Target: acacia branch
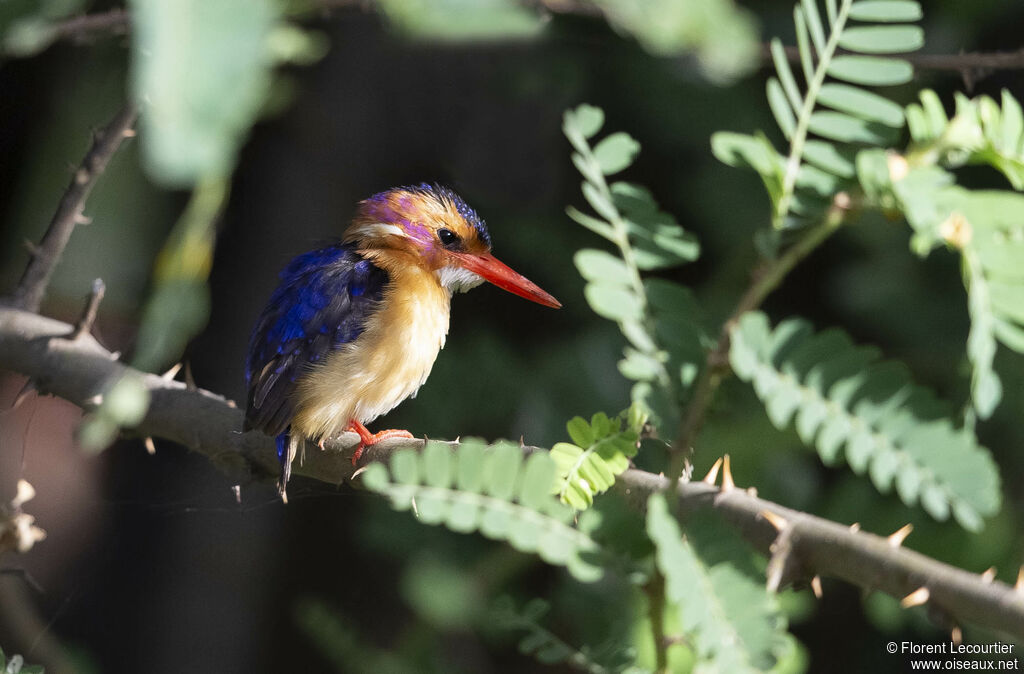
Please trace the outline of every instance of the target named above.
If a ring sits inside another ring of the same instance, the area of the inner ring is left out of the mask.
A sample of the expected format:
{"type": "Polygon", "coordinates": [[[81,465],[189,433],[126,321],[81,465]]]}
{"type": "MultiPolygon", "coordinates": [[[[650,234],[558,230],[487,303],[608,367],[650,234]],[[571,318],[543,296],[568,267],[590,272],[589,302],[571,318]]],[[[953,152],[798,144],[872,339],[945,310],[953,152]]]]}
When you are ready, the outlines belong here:
{"type": "Polygon", "coordinates": [[[31,250],[31,258],[10,300],[12,306],[31,311],[37,311],[41,303],[51,277],[76,225],[84,220],[83,212],[84,204],[97,180],[124,139],[130,132],[137,115],[135,105],[129,102],[115,116],[107,126],[97,132],[92,145],[74,174],[40,243],[31,250]]]}
{"type": "MultiPolygon", "coordinates": [[[[742,489],[725,490],[697,481],[676,486],[681,511],[715,510],[757,549],[768,556],[783,524],[789,558],[785,567],[801,571],[795,577],[819,575],[838,578],[868,590],[878,590],[901,598],[924,586],[930,591],[929,605],[958,622],[966,621],[1024,639],[1024,594],[1001,582],[987,582],[982,577],[893,544],[886,539],[763,500],[742,489]]],[[[153,397],[148,411],[136,432],[171,440],[209,457],[217,466],[242,479],[273,479],[279,470],[273,440],[259,432],[241,433],[243,413],[224,397],[155,375],[137,372],[153,397]]],[[[35,381],[40,391],[52,393],[88,409],[110,383],[131,370],[87,334],[76,340],[67,339],[74,330],[71,325],[17,309],[0,308],[0,368],[22,373],[35,381]]],[[[353,470],[349,457],[358,437],[350,433],[326,444],[326,450],[307,452],[304,462],[294,467],[294,474],[336,484],[351,478],[353,470]]],[[[616,485],[636,507],[643,507],[649,494],[668,486],[668,478],[630,469],[620,477],[616,485]]],[[[383,461],[399,447],[421,447],[424,441],[395,439],[372,446],[366,451],[370,460],[383,461]]]]}

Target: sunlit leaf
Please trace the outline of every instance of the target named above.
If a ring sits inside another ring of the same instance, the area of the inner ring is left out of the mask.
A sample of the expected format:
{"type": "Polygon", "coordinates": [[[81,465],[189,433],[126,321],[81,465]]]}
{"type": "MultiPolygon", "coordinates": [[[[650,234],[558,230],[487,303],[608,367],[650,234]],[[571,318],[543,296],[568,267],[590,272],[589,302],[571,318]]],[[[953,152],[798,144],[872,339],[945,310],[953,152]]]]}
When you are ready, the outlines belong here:
{"type": "Polygon", "coordinates": [[[827,72],[830,76],[856,84],[879,86],[895,85],[907,83],[913,79],[913,68],[907,61],[872,56],[850,55],[841,55],[835,57],[829,65],[827,72]]]}
{"type": "Polygon", "coordinates": [[[859,52],[885,54],[907,52],[916,50],[924,45],[924,32],[919,26],[873,26],[869,27],[850,27],[841,34],[839,45],[845,49],[859,52]]]}
{"type": "Polygon", "coordinates": [[[593,150],[594,155],[603,173],[607,175],[619,172],[631,165],[640,148],[640,144],[627,134],[622,132],[616,132],[606,137],[595,146],[593,150]]]}
{"type": "Polygon", "coordinates": [[[861,0],[852,4],[849,11],[850,18],[861,21],[882,22],[907,22],[916,21],[922,18],[922,12],[919,3],[912,0],[861,0]]]}
{"type": "Polygon", "coordinates": [[[255,121],[269,90],[274,61],[267,42],[281,10],[274,0],[175,0],[131,0],[133,57],[131,81],[134,99],[141,105],[142,147],[146,170],[161,183],[174,187],[188,187],[201,178],[227,176],[233,168],[239,148],[255,121]]]}

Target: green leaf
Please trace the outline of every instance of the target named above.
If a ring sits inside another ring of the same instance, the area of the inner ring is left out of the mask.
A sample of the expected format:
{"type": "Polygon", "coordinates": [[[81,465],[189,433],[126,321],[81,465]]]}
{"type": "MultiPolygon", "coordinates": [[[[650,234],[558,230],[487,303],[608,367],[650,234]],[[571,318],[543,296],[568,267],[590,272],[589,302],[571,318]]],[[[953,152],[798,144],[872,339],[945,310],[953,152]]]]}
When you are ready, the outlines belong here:
{"type": "Polygon", "coordinates": [[[621,374],[628,379],[635,381],[651,381],[655,380],[664,373],[664,367],[656,358],[628,347],[625,351],[625,358],[619,361],[618,368],[621,374]]]}
{"type": "Polygon", "coordinates": [[[610,224],[596,218],[580,211],[569,205],[566,210],[567,215],[577,223],[582,225],[591,231],[608,240],[614,241],[616,237],[613,229],[610,224]]]}
{"type": "Polygon", "coordinates": [[[798,3],[793,10],[798,52],[800,57],[801,66],[804,76],[805,82],[810,82],[814,80],[815,66],[814,67],[815,56],[812,52],[811,41],[806,18],[801,7],[798,3]]]}
{"type": "Polygon", "coordinates": [[[571,158],[572,162],[587,182],[594,184],[600,184],[603,180],[603,175],[597,162],[588,152],[587,156],[577,153],[572,153],[571,158]]]}
{"type": "Polygon", "coordinates": [[[605,175],[613,174],[621,171],[631,165],[640,148],[640,144],[626,133],[622,132],[616,132],[606,137],[594,147],[593,152],[598,164],[605,175]]]}
{"type": "Polygon", "coordinates": [[[834,109],[866,120],[880,123],[890,127],[901,128],[904,123],[903,109],[897,104],[883,97],[866,90],[838,83],[826,83],[821,88],[819,95],[819,102],[834,109]]]}
{"type": "Polygon", "coordinates": [[[897,493],[909,505],[929,499],[926,509],[931,515],[941,514],[940,498],[965,527],[997,511],[1000,500],[999,474],[989,454],[968,431],[955,428],[931,392],[912,383],[904,367],[877,362],[877,352],[854,347],[847,336],[832,330],[815,335],[806,321],[787,320],[772,331],[764,313],[750,312],[739,321],[731,336],[730,362],[739,378],[752,383],[775,425],[784,429],[796,415],[798,432],[804,441],[813,440],[826,463],[836,461],[843,446],[848,463],[858,473],[868,472],[880,490],[890,489],[895,462],[897,493]]]}
{"type": "Polygon", "coordinates": [[[767,83],[766,90],[769,106],[784,136],[788,139],[792,138],[796,125],[796,119],[788,101],[782,86],[778,80],[770,77],[767,83]]]}
{"type": "Polygon", "coordinates": [[[574,263],[583,278],[592,282],[613,285],[630,286],[632,282],[630,272],[624,263],[617,257],[603,250],[591,249],[582,249],[573,256],[574,263]]]}
{"type": "Polygon", "coordinates": [[[584,294],[588,303],[595,313],[605,318],[616,321],[639,320],[641,316],[639,300],[631,290],[623,287],[608,284],[588,283],[584,289],[584,294]]]}
{"type": "Polygon", "coordinates": [[[603,125],[604,121],[604,114],[601,108],[587,104],[582,104],[573,111],[574,117],[574,126],[583,137],[588,139],[597,134],[603,125]]]}
{"type": "Polygon", "coordinates": [[[809,130],[818,135],[838,141],[848,143],[863,143],[873,145],[884,145],[894,140],[896,136],[896,131],[886,126],[847,115],[842,113],[827,111],[819,111],[812,114],[809,125],[809,130]]]}
{"type": "Polygon", "coordinates": [[[816,50],[819,54],[825,50],[826,44],[825,30],[817,8],[816,0],[801,0],[800,4],[813,43],[816,50]]]}
{"type": "Polygon", "coordinates": [[[847,55],[835,56],[827,69],[827,73],[834,78],[857,84],[879,86],[905,84],[913,79],[913,67],[905,61],[873,56],[847,55]]]}
{"type": "Polygon", "coordinates": [[[581,190],[585,198],[599,215],[609,221],[614,221],[618,219],[619,215],[608,195],[602,190],[587,181],[581,184],[581,190]]]}
{"type": "Polygon", "coordinates": [[[739,557],[744,553],[727,538],[706,536],[705,546],[695,547],[684,537],[678,523],[671,513],[664,493],[659,492],[649,496],[647,508],[647,531],[656,548],[656,564],[665,578],[665,597],[678,609],[683,630],[690,636],[699,661],[706,664],[707,670],[734,673],[767,671],[773,666],[785,634],[785,622],[774,597],[768,594],[762,582],[754,576],[739,557]]]}
{"type": "Polygon", "coordinates": [[[454,472],[456,467],[450,449],[441,443],[430,443],[424,448],[422,456],[422,463],[424,467],[424,478],[427,485],[435,487],[445,488],[451,485],[455,477],[454,472]]]}
{"type": "Polygon", "coordinates": [[[774,148],[762,138],[746,134],[720,131],[713,134],[711,138],[711,146],[712,152],[717,159],[730,166],[748,166],[763,175],[772,175],[778,172],[780,158],[774,148]]]}
{"type": "Polygon", "coordinates": [[[986,419],[991,416],[1002,397],[1002,384],[993,367],[996,350],[996,309],[988,280],[985,276],[980,259],[973,249],[964,250],[965,280],[968,292],[968,309],[971,320],[971,326],[966,345],[967,354],[973,367],[971,396],[973,404],[980,418],[986,419]]]}
{"type": "Polygon", "coordinates": [[[786,97],[793,111],[799,110],[802,104],[802,98],[796,80],[790,67],[788,61],[783,44],[778,38],[773,38],[770,44],[770,51],[774,65],[786,97]]]}
{"type": "Polygon", "coordinates": [[[840,37],[839,44],[842,48],[863,53],[888,54],[915,51],[924,45],[924,32],[919,26],[872,26],[870,27],[853,27],[845,29],[840,37]]]}
{"type": "Polygon", "coordinates": [[[834,175],[846,178],[852,178],[856,175],[856,171],[853,153],[846,149],[841,149],[832,143],[811,139],[805,143],[804,152],[804,158],[813,165],[834,175]]]}
{"type": "Polygon", "coordinates": [[[912,0],[862,0],[852,4],[849,13],[851,19],[869,22],[909,22],[916,21],[922,18],[922,12],[919,3],[912,0]]]}
{"type": "Polygon", "coordinates": [[[273,60],[267,41],[279,17],[279,4],[271,0],[175,0],[131,0],[132,20],[132,94],[143,110],[140,119],[144,166],[152,177],[168,187],[188,187],[201,178],[228,176],[233,169],[239,149],[269,93],[273,60]]]}

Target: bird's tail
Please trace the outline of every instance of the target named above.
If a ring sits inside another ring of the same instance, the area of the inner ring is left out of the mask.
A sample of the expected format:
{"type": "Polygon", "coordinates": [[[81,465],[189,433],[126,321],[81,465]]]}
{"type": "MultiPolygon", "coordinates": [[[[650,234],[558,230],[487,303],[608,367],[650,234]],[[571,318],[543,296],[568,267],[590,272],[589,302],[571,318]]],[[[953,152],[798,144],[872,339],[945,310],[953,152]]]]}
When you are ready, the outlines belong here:
{"type": "Polygon", "coordinates": [[[287,495],[286,490],[287,484],[290,478],[292,463],[296,456],[299,442],[299,438],[291,434],[289,426],[281,433],[276,438],[277,455],[281,466],[281,471],[278,484],[278,488],[280,496],[283,502],[287,504],[287,495]]]}

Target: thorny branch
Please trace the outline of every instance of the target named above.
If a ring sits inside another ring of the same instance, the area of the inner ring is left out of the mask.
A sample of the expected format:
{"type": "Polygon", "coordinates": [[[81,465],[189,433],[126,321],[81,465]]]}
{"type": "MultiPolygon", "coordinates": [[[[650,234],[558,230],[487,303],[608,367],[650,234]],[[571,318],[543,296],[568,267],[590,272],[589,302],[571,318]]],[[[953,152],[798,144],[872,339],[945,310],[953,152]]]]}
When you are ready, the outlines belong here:
{"type": "MultiPolygon", "coordinates": [[[[749,543],[768,556],[781,531],[786,532],[785,565],[787,581],[819,575],[838,578],[864,588],[903,598],[927,587],[930,607],[958,622],[966,621],[1024,639],[1024,593],[1004,583],[948,565],[907,549],[890,540],[766,501],[724,480],[721,488],[702,482],[679,484],[676,490],[680,508],[684,513],[712,509],[734,526],[749,543]]],[[[257,432],[241,433],[242,412],[220,396],[151,374],[138,373],[151,393],[152,403],[136,433],[171,440],[207,456],[216,465],[238,479],[274,479],[278,468],[272,439],[257,432]]],[[[88,335],[76,340],[67,339],[72,326],[33,313],[0,307],[0,368],[20,372],[37,382],[37,387],[88,409],[107,384],[130,370],[88,335]]],[[[351,479],[353,468],[348,458],[358,438],[351,433],[326,444],[326,451],[309,452],[293,473],[335,484],[351,479]]],[[[617,487],[637,507],[642,507],[650,493],[666,488],[667,478],[631,469],[618,478],[617,487]]],[[[367,449],[368,460],[383,461],[399,448],[423,446],[420,440],[388,440],[367,449]]]]}
{"type": "Polygon", "coordinates": [[[93,143],[80,165],[75,171],[44,236],[39,244],[31,250],[31,259],[9,301],[13,306],[30,311],[38,311],[55,267],[59,260],[76,225],[84,221],[83,209],[90,192],[125,137],[129,135],[137,115],[135,105],[128,102],[115,116],[108,125],[96,133],[93,143]]]}

